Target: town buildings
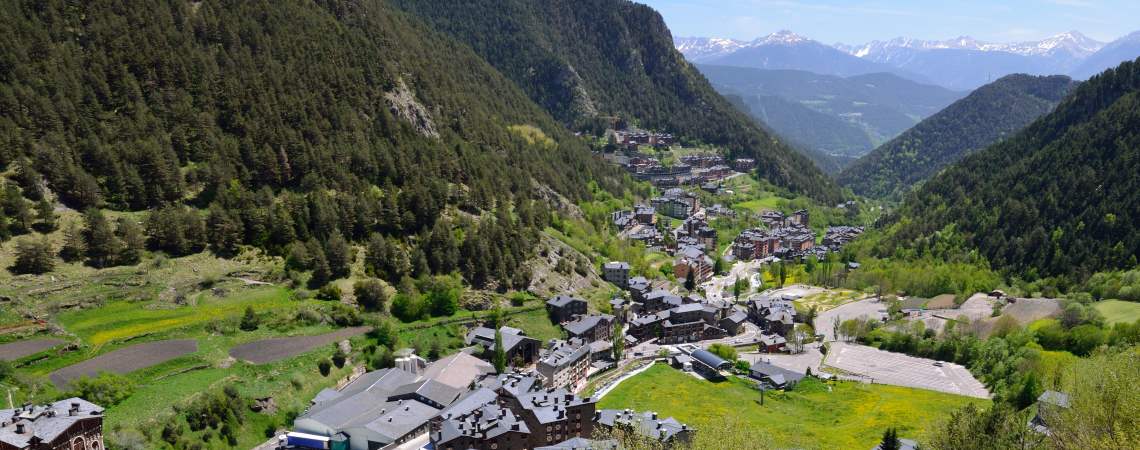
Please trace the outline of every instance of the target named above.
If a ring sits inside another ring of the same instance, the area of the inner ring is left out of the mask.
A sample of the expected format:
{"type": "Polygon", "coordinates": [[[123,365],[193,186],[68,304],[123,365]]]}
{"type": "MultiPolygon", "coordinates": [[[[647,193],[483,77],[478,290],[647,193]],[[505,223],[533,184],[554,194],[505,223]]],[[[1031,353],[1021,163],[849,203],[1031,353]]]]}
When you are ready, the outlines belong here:
{"type": "MultiPolygon", "coordinates": [[[[499,328],[506,357],[510,364],[518,366],[531,364],[538,358],[541,342],[535,339],[526,336],[523,331],[512,327],[503,326],[499,328]]],[[[483,349],[482,356],[485,360],[492,360],[495,350],[495,330],[487,327],[476,327],[468,332],[465,339],[466,345],[477,345],[483,349]]]]}
{"type": "Polygon", "coordinates": [[[546,302],[546,306],[548,314],[552,322],[559,323],[570,320],[575,316],[587,313],[588,304],[585,300],[565,295],[557,295],[546,302]]]}
{"type": "Polygon", "coordinates": [[[595,401],[590,398],[581,398],[566,390],[545,385],[541,379],[532,375],[505,374],[484,378],[474,390],[437,415],[431,422],[429,438],[432,448],[439,450],[522,450],[554,445],[575,438],[590,438],[594,430],[595,401]]]}
{"type": "Polygon", "coordinates": [[[580,339],[588,343],[606,340],[612,340],[613,334],[615,316],[606,314],[592,314],[588,315],[581,315],[570,321],[562,323],[562,327],[566,330],[569,337],[580,339]]]}
{"type": "Polygon", "coordinates": [[[590,356],[591,352],[590,346],[586,342],[575,339],[568,341],[554,339],[550,341],[547,349],[537,364],[537,372],[544,377],[545,385],[556,388],[563,388],[574,391],[585,381],[591,360],[590,356]]]}
{"type": "Polygon", "coordinates": [[[628,262],[617,261],[614,261],[603,264],[603,276],[605,280],[620,287],[625,287],[628,283],[630,271],[630,266],[628,262]]]}
{"type": "Polygon", "coordinates": [[[466,354],[458,353],[431,363],[421,376],[398,368],[384,369],[363,374],[339,390],[325,389],[313,399],[312,406],[294,420],[294,430],[310,435],[325,437],[332,443],[351,450],[365,450],[393,448],[427,432],[428,421],[460,398],[474,381],[495,371],[490,364],[466,354]]]}
{"type": "Polygon", "coordinates": [[[0,410],[0,449],[9,450],[104,450],[102,429],[104,408],[79,398],[70,398],[45,405],[27,405],[17,408],[0,410]]]}
{"type": "Polygon", "coordinates": [[[714,263],[713,259],[706,254],[701,248],[693,246],[686,246],[679,249],[676,253],[676,257],[673,264],[674,276],[679,280],[686,280],[692,271],[694,280],[697,284],[705,282],[713,275],[714,263]]]}
{"type": "Polygon", "coordinates": [[[611,430],[618,428],[628,433],[633,433],[648,439],[658,441],[669,446],[685,447],[691,440],[692,429],[685,424],[681,423],[672,417],[664,418],[659,418],[657,412],[636,412],[629,410],[604,409],[597,411],[595,417],[596,425],[602,429],[611,430]]]}

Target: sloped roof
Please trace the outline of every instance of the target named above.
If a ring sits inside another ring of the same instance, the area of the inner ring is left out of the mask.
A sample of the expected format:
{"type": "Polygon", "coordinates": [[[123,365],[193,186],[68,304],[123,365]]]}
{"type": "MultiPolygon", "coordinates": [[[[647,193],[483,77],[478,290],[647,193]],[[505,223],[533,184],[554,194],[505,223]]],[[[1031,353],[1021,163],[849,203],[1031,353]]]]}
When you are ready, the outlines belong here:
{"type": "Polygon", "coordinates": [[[74,397],[45,405],[34,405],[21,408],[0,410],[0,419],[5,425],[0,428],[0,442],[17,448],[24,448],[28,446],[33,437],[45,442],[50,443],[54,441],[79,421],[103,415],[104,408],[80,398],[74,397]],[[25,433],[16,433],[17,424],[22,424],[25,428],[25,433]],[[73,407],[77,408],[75,415],[68,413],[73,407]]]}
{"type": "Polygon", "coordinates": [[[495,372],[494,365],[463,352],[459,352],[440,359],[432,363],[424,370],[423,377],[431,379],[458,389],[465,389],[474,381],[483,375],[495,372]]]}

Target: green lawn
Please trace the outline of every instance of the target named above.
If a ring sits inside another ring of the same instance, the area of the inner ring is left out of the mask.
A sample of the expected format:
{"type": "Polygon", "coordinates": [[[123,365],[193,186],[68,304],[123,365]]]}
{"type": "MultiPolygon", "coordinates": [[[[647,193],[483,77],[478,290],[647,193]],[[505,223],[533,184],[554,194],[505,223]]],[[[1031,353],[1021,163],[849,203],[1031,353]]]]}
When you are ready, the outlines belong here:
{"type": "Polygon", "coordinates": [[[764,407],[759,404],[759,392],[751,387],[751,382],[733,377],[723,382],[713,383],[698,379],[659,363],[645,372],[627,380],[600,401],[599,408],[649,410],[674,417],[697,428],[732,416],[769,434],[777,448],[870,448],[878,443],[886,427],[896,427],[901,437],[920,438],[934,422],[945,417],[952,411],[969,403],[989,404],[988,401],[930,391],[883,385],[870,385],[843,382],[829,387],[813,380],[801,383],[799,390],[785,393],[773,392],[766,394],[764,407]]]}
{"type": "Polygon", "coordinates": [[[782,199],[783,198],[773,195],[741,202],[731,206],[735,209],[745,209],[757,213],[766,210],[777,210],[782,199]]]}
{"type": "Polygon", "coordinates": [[[1104,317],[1109,325],[1122,322],[1128,323],[1132,323],[1140,319],[1140,303],[1117,300],[1104,300],[1095,303],[1093,305],[1104,317]]]}
{"type": "Polygon", "coordinates": [[[288,290],[278,287],[264,287],[243,291],[227,298],[216,298],[207,292],[197,294],[197,305],[191,306],[164,305],[157,302],[134,302],[122,301],[110,303],[98,308],[88,309],[61,314],[58,319],[65,329],[77,335],[89,344],[98,347],[107,343],[170,330],[241,316],[247,306],[253,306],[256,311],[261,311],[298,305],[300,302],[293,301],[288,290]]]}

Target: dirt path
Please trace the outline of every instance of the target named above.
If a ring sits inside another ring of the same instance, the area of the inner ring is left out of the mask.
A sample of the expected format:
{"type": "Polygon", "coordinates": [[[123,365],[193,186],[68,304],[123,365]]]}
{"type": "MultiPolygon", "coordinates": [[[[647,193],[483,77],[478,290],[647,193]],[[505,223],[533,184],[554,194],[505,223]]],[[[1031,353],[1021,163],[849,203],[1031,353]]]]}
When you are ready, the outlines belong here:
{"type": "Polygon", "coordinates": [[[371,327],[354,327],[314,336],[300,336],[268,339],[242,344],[231,349],[229,353],[232,357],[255,364],[263,364],[276,361],[301,354],[320,346],[330,344],[354,336],[368,332],[371,327]]]}
{"type": "Polygon", "coordinates": [[[39,339],[34,339],[18,341],[6,344],[0,345],[0,360],[14,360],[38,353],[65,343],[63,340],[52,338],[41,338],[39,339]]]}
{"type": "Polygon", "coordinates": [[[198,350],[198,341],[193,339],[170,340],[142,343],[119,349],[73,365],[62,368],[51,373],[49,377],[54,384],[61,389],[67,386],[72,380],[85,376],[95,376],[100,372],[111,372],[119,374],[123,374],[156,365],[198,350]]]}

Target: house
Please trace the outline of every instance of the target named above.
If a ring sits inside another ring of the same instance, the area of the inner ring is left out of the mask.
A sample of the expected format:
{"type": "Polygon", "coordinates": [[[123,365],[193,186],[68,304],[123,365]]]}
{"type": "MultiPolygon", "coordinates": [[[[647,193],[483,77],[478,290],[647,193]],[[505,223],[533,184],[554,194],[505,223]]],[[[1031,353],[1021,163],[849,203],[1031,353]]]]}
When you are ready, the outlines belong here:
{"type": "Polygon", "coordinates": [[[684,371],[693,371],[693,358],[690,356],[684,353],[675,355],[671,359],[671,365],[676,369],[684,371]]]}
{"type": "Polygon", "coordinates": [[[790,300],[772,298],[764,296],[748,301],[748,315],[751,320],[759,325],[764,332],[786,337],[788,333],[792,331],[797,315],[793,304],[790,300]]]}
{"type": "Polygon", "coordinates": [[[735,311],[730,315],[719,320],[720,328],[725,330],[728,335],[737,335],[743,330],[744,324],[748,318],[747,313],[740,311],[735,311]]]}
{"type": "Polygon", "coordinates": [[[656,225],[657,218],[656,215],[656,211],[652,206],[640,205],[636,205],[634,208],[634,219],[640,224],[651,226],[656,225]]]}
{"type": "Polygon", "coordinates": [[[611,214],[611,221],[617,231],[620,232],[628,230],[638,224],[633,211],[627,210],[623,210],[619,211],[616,211],[611,214]]]}
{"type": "Polygon", "coordinates": [[[706,214],[710,217],[721,217],[734,218],[738,215],[736,211],[723,205],[718,203],[706,208],[706,214]]]}
{"type": "Polygon", "coordinates": [[[770,210],[766,210],[760,213],[760,221],[768,228],[773,230],[784,227],[786,224],[786,217],[782,212],[770,210]]]}
{"type": "Polygon", "coordinates": [[[619,296],[610,300],[611,311],[613,312],[614,320],[624,323],[627,319],[630,306],[630,302],[619,296]]]}
{"type": "Polygon", "coordinates": [[[649,314],[674,308],[685,303],[685,299],[666,290],[658,289],[646,294],[642,300],[641,311],[642,314],[649,314]]]}
{"type": "Polygon", "coordinates": [[[650,293],[651,287],[651,283],[646,278],[638,276],[630,279],[627,286],[627,290],[629,291],[633,302],[642,303],[645,301],[645,296],[650,293]]]}
{"type": "Polygon", "coordinates": [[[571,320],[574,316],[587,313],[588,304],[585,300],[565,295],[557,295],[546,302],[546,308],[549,316],[552,322],[559,323],[566,321],[571,320]]]}
{"type": "Polygon", "coordinates": [[[767,387],[771,389],[786,389],[792,387],[805,377],[805,374],[781,368],[763,361],[758,361],[749,367],[750,377],[761,381],[767,387]]]}
{"type": "Polygon", "coordinates": [[[1035,431],[1048,435],[1050,434],[1048,422],[1057,416],[1062,410],[1070,408],[1070,400],[1067,394],[1060,392],[1051,390],[1047,390],[1040,395],[1037,400],[1037,411],[1034,417],[1030,420],[1028,425],[1035,431]]]}
{"type": "Polygon", "coordinates": [[[779,251],[781,247],[781,239],[777,236],[761,229],[749,229],[744,231],[734,239],[732,250],[734,257],[738,260],[745,261],[765,258],[779,251]]]}
{"type": "Polygon", "coordinates": [[[794,212],[788,217],[788,221],[787,225],[789,226],[793,224],[803,227],[809,227],[809,214],[806,209],[802,209],[794,212]]]}
{"type": "Polygon", "coordinates": [[[556,388],[563,388],[574,390],[585,381],[590,362],[590,348],[585,342],[578,340],[565,341],[555,339],[550,341],[549,348],[537,364],[537,370],[544,378],[546,385],[556,388]]]}
{"type": "Polygon", "coordinates": [[[756,167],[756,163],[755,159],[749,158],[738,158],[733,160],[731,165],[734,170],[741,172],[748,172],[756,167]]]}
{"type": "Polygon", "coordinates": [[[762,352],[773,353],[782,352],[786,350],[786,339],[782,336],[775,334],[762,334],[760,337],[759,347],[762,352]]]}
{"type": "Polygon", "coordinates": [[[686,246],[678,250],[677,255],[674,261],[674,276],[680,280],[686,280],[690,271],[694,272],[694,279],[697,284],[702,283],[708,280],[713,275],[714,261],[699,248],[691,246],[686,246]]]}
{"type": "MultiPolygon", "coordinates": [[[[540,341],[526,336],[521,330],[505,326],[500,328],[505,353],[508,363],[516,365],[529,365],[537,359],[541,345],[540,341]]],[[[483,348],[482,357],[488,361],[493,359],[495,351],[495,330],[487,327],[476,327],[468,332],[465,338],[466,345],[477,345],[483,348]]]]}
{"type": "Polygon", "coordinates": [[[589,343],[601,340],[611,340],[613,337],[613,324],[616,317],[606,314],[592,314],[590,315],[582,315],[571,321],[563,323],[562,326],[567,332],[570,338],[577,338],[589,343]]]}
{"type": "Polygon", "coordinates": [[[563,389],[547,387],[536,376],[512,374],[484,378],[475,390],[442,412],[431,421],[429,439],[431,448],[438,450],[520,450],[549,446],[575,438],[587,438],[593,435],[595,400],[588,398],[581,398],[563,389]]]}
{"type": "Polygon", "coordinates": [[[630,266],[628,262],[614,261],[603,264],[603,276],[605,280],[618,286],[623,287],[628,285],[630,270],[630,266]]]}
{"type": "Polygon", "coordinates": [[[102,438],[103,408],[80,398],[73,397],[44,405],[28,405],[17,408],[0,410],[0,449],[27,450],[54,450],[58,449],[101,450],[105,448],[102,438]]]}
{"type": "Polygon", "coordinates": [[[628,410],[604,409],[596,411],[595,418],[596,425],[602,429],[611,430],[619,427],[627,432],[635,433],[648,439],[658,441],[670,447],[686,447],[691,440],[692,429],[672,417],[664,418],[659,418],[657,412],[647,412],[639,413],[628,410]]]}
{"type": "Polygon", "coordinates": [[[840,226],[828,227],[825,231],[824,237],[822,241],[822,245],[826,246],[832,250],[838,250],[844,245],[852,241],[862,234],[865,228],[861,227],[840,226]]]}

